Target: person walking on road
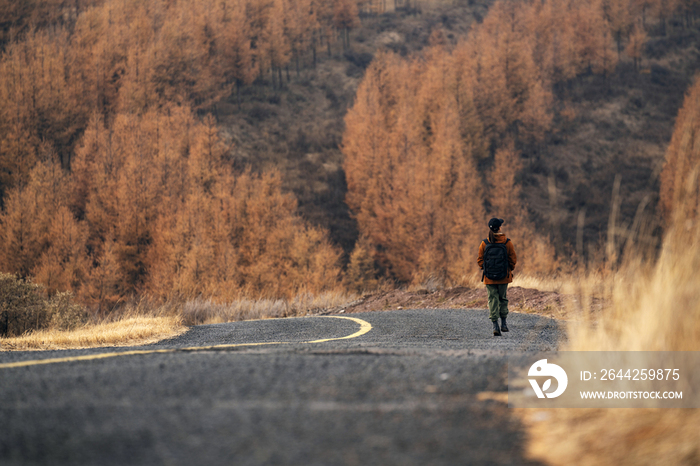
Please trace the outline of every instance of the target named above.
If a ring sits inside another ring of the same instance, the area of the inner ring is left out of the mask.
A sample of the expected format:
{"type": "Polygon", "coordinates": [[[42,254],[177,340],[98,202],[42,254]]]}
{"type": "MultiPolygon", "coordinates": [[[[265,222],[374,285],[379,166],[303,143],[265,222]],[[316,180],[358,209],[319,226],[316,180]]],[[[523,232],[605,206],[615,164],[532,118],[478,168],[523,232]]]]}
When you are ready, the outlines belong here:
{"type": "Polygon", "coordinates": [[[509,332],[506,322],[508,311],[507,286],[513,281],[513,274],[517,261],[514,245],[500,229],[505,220],[493,217],[488,223],[489,231],[489,236],[481,242],[478,255],[477,263],[483,271],[482,280],[486,286],[488,295],[489,317],[493,324],[493,336],[501,336],[501,332],[509,332]],[[498,322],[499,316],[501,320],[500,328],[498,322]]]}

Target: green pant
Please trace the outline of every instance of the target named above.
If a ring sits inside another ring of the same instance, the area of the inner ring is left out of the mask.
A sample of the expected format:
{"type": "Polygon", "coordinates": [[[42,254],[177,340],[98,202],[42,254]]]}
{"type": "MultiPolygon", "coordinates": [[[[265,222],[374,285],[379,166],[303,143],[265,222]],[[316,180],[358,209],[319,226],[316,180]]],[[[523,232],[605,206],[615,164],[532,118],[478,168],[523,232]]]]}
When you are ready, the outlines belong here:
{"type": "Polygon", "coordinates": [[[507,290],[508,284],[501,284],[499,285],[486,285],[488,294],[489,316],[490,320],[497,321],[499,317],[504,318],[508,315],[508,307],[507,290]]]}

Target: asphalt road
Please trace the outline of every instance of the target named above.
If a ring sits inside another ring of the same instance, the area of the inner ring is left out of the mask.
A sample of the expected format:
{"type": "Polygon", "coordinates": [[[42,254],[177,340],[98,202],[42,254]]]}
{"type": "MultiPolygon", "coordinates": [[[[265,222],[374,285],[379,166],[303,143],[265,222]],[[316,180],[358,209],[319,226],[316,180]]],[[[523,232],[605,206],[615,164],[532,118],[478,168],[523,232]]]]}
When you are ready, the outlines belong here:
{"type": "Polygon", "coordinates": [[[338,316],[255,321],[199,326],[177,338],[145,347],[36,352],[0,352],[0,465],[203,465],[207,464],[380,465],[531,464],[523,457],[524,430],[507,406],[495,401],[479,401],[475,395],[483,391],[507,391],[506,355],[555,350],[563,337],[555,321],[543,317],[511,313],[509,333],[493,338],[486,310],[437,310],[433,309],[361,313],[338,316]]]}

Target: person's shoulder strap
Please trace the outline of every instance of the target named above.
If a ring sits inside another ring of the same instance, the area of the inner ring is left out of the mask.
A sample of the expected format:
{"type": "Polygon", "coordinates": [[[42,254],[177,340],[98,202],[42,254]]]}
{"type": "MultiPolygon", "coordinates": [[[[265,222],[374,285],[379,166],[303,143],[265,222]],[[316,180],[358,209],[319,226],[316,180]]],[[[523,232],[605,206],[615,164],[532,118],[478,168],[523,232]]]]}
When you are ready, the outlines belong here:
{"type": "Polygon", "coordinates": [[[488,240],[489,239],[483,239],[483,241],[486,245],[490,244],[488,240]]]}
{"type": "Polygon", "coordinates": [[[507,244],[510,240],[508,237],[506,241],[504,244],[507,244]]]}

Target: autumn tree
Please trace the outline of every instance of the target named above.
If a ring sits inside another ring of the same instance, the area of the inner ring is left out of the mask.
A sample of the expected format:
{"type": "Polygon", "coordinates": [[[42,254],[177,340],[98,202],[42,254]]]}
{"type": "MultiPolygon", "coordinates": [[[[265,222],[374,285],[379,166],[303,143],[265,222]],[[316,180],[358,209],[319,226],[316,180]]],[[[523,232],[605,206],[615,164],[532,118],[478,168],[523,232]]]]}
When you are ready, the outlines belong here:
{"type": "Polygon", "coordinates": [[[237,95],[240,104],[240,90],[243,85],[251,84],[254,80],[258,73],[258,65],[255,61],[250,38],[249,26],[246,22],[245,7],[242,1],[236,1],[232,7],[228,7],[225,2],[222,7],[228,9],[222,13],[222,23],[219,35],[221,55],[220,61],[224,78],[227,83],[235,82],[237,95]]]}
{"type": "Polygon", "coordinates": [[[378,281],[376,277],[377,272],[374,260],[375,255],[373,252],[371,243],[365,236],[357,241],[350,256],[348,266],[344,278],[344,284],[346,288],[359,293],[367,292],[372,290],[377,287],[378,281]]]}
{"type": "Polygon", "coordinates": [[[346,117],[346,131],[343,142],[348,190],[347,202],[353,211],[374,255],[374,259],[388,275],[405,282],[420,282],[432,277],[445,282],[458,282],[464,278],[465,266],[470,257],[467,245],[475,241],[478,234],[473,228],[483,215],[474,158],[483,145],[479,135],[465,129],[460,123],[460,111],[467,115],[473,111],[474,106],[470,91],[458,86],[451,71],[451,59],[445,51],[436,50],[433,57],[435,67],[422,67],[419,62],[403,63],[393,55],[381,54],[370,67],[358,91],[356,104],[346,117]],[[462,100],[457,102],[454,89],[460,89],[462,100]]]}
{"type": "Polygon", "coordinates": [[[75,201],[85,195],[88,202],[72,204],[74,212],[82,212],[88,227],[88,247],[93,253],[93,270],[89,271],[84,298],[96,304],[113,302],[113,297],[145,292],[162,299],[177,296],[185,299],[200,296],[218,300],[233,299],[240,294],[271,297],[290,296],[303,289],[315,292],[334,286],[338,277],[338,252],[330,245],[325,232],[309,226],[295,214],[296,205],[293,197],[282,192],[279,174],[234,173],[229,160],[230,145],[221,138],[214,118],[208,117],[199,122],[188,108],[171,106],[159,111],[151,111],[140,117],[132,115],[119,115],[109,129],[98,118],[94,118],[77,153],[73,183],[75,201]]]}
{"type": "Polygon", "coordinates": [[[5,207],[0,220],[2,240],[0,244],[0,270],[7,272],[17,273],[24,277],[28,276],[37,264],[42,253],[42,236],[37,224],[37,212],[38,208],[32,190],[16,187],[6,195],[5,207]]]}
{"type": "Polygon", "coordinates": [[[667,20],[670,16],[674,14],[677,9],[679,5],[679,0],[655,0],[652,4],[653,11],[654,15],[658,18],[661,23],[662,30],[662,34],[665,35],[667,34],[667,20]]]}
{"type": "Polygon", "coordinates": [[[78,289],[86,269],[85,233],[84,227],[78,224],[69,208],[70,193],[67,175],[61,167],[54,154],[44,152],[44,159],[33,168],[26,185],[16,187],[8,192],[4,210],[0,216],[0,233],[2,240],[0,247],[0,270],[25,276],[41,276],[50,292],[78,289]]]}
{"type": "Polygon", "coordinates": [[[324,0],[314,0],[314,7],[316,12],[316,16],[319,24],[319,28],[317,34],[320,43],[325,41],[328,57],[331,57],[332,53],[332,44],[337,40],[336,37],[337,36],[334,24],[335,2],[324,0]]]}
{"type": "Polygon", "coordinates": [[[483,122],[486,135],[494,142],[507,135],[525,140],[541,140],[551,123],[549,82],[544,79],[544,71],[537,66],[534,60],[531,41],[528,41],[526,15],[513,5],[502,2],[497,2],[480,28],[475,30],[470,41],[463,43],[460,47],[467,47],[470,51],[462,56],[474,63],[475,101],[483,122]]]}
{"type": "Polygon", "coordinates": [[[63,204],[55,211],[48,229],[48,244],[32,273],[36,281],[44,285],[50,294],[60,291],[79,291],[88,276],[90,265],[86,248],[87,226],[76,219],[67,205],[63,204]]]}
{"type": "Polygon", "coordinates": [[[13,187],[27,183],[29,174],[37,161],[41,145],[47,145],[54,148],[64,169],[69,167],[73,140],[84,123],[84,113],[69,82],[66,53],[67,41],[66,35],[60,32],[33,32],[27,35],[23,41],[11,44],[0,59],[0,96],[3,100],[3,105],[0,109],[0,194],[13,187]]]}
{"type": "Polygon", "coordinates": [[[277,70],[278,74],[278,85],[282,87],[282,69],[287,66],[291,58],[291,52],[290,37],[286,34],[287,26],[287,15],[290,7],[289,0],[274,0],[271,13],[268,22],[268,27],[266,31],[266,40],[267,50],[269,55],[270,65],[274,78],[274,71],[277,70]]]}
{"type": "Polygon", "coordinates": [[[579,62],[576,51],[575,44],[576,11],[567,0],[546,0],[542,2],[534,2],[530,8],[526,8],[519,14],[523,15],[524,29],[528,31],[524,36],[528,49],[532,51],[532,58],[540,70],[542,80],[550,82],[564,82],[573,78],[579,71],[579,62]]]}
{"type": "Polygon", "coordinates": [[[603,9],[610,31],[613,36],[617,46],[618,60],[622,50],[622,42],[629,32],[633,24],[631,12],[631,5],[630,0],[605,0],[603,3],[603,9]]]}
{"type": "Polygon", "coordinates": [[[698,124],[700,113],[700,81],[696,79],[686,96],[676,119],[674,131],[668,148],[666,152],[666,161],[661,175],[660,204],[667,224],[674,222],[687,228],[695,228],[700,210],[700,157],[697,146],[700,135],[700,128],[698,124]]]}
{"type": "Polygon", "coordinates": [[[628,45],[625,52],[633,59],[635,70],[639,69],[643,55],[644,48],[647,40],[647,35],[643,28],[639,25],[635,25],[630,34],[628,45]]]}
{"type": "MultiPolygon", "coordinates": [[[[290,0],[290,5],[288,14],[287,29],[292,55],[295,62],[297,75],[300,73],[300,57],[305,51],[313,46],[314,35],[319,27],[314,2],[311,0],[290,0]]],[[[315,64],[315,47],[313,50],[315,64]]]]}
{"type": "Polygon", "coordinates": [[[552,125],[553,106],[552,85],[586,73],[611,74],[616,65],[615,41],[601,1],[548,0],[527,3],[495,2],[483,23],[472,30],[468,39],[448,52],[438,41],[424,51],[420,59],[403,60],[389,54],[379,54],[368,69],[346,120],[343,148],[348,189],[347,200],[367,244],[359,251],[352,270],[358,269],[360,258],[370,252],[379,272],[403,282],[421,282],[433,277],[445,283],[456,283],[467,277],[474,264],[464,252],[478,239],[486,214],[507,217],[521,249],[533,259],[524,266],[530,272],[550,272],[558,263],[548,237],[537,233],[527,219],[527,207],[521,199],[518,175],[521,151],[536,148],[545,138],[552,125]]]}
{"type": "Polygon", "coordinates": [[[358,6],[356,0],[335,0],[335,4],[333,16],[333,26],[342,32],[344,50],[349,47],[349,34],[351,30],[356,28],[360,25],[358,6]]]}

